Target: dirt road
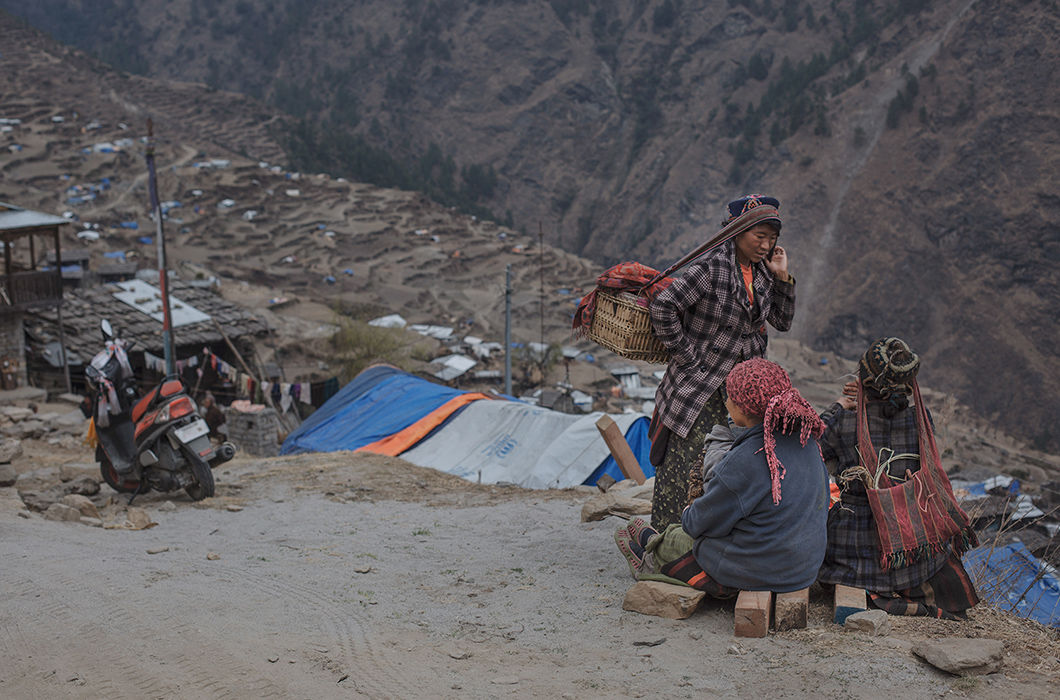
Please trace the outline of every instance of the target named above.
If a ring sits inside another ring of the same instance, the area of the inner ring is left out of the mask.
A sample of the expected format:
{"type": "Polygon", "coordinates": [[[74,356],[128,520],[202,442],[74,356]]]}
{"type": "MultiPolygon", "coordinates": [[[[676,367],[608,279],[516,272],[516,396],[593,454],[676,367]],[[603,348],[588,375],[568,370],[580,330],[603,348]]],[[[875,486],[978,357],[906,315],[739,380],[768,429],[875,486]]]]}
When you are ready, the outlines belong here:
{"type": "Polygon", "coordinates": [[[972,695],[1048,696],[1050,675],[1028,671],[1028,664],[1042,661],[1007,652],[1005,673],[971,680],[950,677],[916,660],[908,650],[914,639],[955,634],[983,635],[983,624],[895,620],[893,635],[878,639],[847,633],[828,623],[826,602],[815,600],[810,628],[751,641],[732,637],[732,603],[709,603],[688,620],[673,621],[622,611],[622,599],[632,580],[610,537],[617,522],[579,523],[580,491],[537,492],[471,484],[394,459],[345,453],[265,460],[239,459],[218,471],[219,496],[199,504],[157,496],[137,499],[159,525],[140,531],[114,530],[0,514],[0,697],[111,698],[540,697],[544,698],[753,696],[934,697],[950,692],[972,695]]]}

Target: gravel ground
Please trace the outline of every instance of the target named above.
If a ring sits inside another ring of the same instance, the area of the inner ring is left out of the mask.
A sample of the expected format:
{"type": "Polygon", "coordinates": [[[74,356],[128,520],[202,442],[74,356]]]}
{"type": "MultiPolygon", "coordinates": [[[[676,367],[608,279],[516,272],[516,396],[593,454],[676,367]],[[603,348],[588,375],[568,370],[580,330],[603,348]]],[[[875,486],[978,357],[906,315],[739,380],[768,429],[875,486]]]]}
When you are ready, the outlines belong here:
{"type": "MultiPolygon", "coordinates": [[[[540,492],[477,485],[389,458],[344,453],[263,460],[240,458],[218,472],[219,496],[197,505],[174,494],[138,498],[157,525],[145,530],[102,529],[0,512],[0,591],[0,696],[13,698],[60,697],[157,698],[496,697],[750,697],[754,696],[927,697],[946,695],[1048,697],[1056,673],[1036,673],[1019,664],[984,679],[958,679],[926,666],[908,651],[915,639],[979,630],[940,622],[895,620],[893,635],[881,639],[846,633],[828,622],[827,600],[813,600],[810,629],[746,640],[732,637],[732,602],[707,603],[688,620],[674,621],[622,611],[622,599],[632,580],[611,539],[618,520],[579,523],[580,504],[588,495],[577,490],[540,492]]],[[[123,500],[103,508],[105,521],[122,512],[123,500]]],[[[1046,655],[1056,653],[1056,642],[1045,640],[1046,655]]]]}

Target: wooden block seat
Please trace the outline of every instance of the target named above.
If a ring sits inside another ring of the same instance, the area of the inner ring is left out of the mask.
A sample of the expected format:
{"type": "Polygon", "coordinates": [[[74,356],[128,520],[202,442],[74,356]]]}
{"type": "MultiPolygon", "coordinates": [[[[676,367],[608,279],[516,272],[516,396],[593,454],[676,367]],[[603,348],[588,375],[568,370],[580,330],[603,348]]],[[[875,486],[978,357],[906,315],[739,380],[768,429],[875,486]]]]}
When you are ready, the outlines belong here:
{"type": "Polygon", "coordinates": [[[834,593],[834,623],[843,624],[850,615],[866,610],[867,604],[867,598],[865,590],[837,584],[834,593]]]}

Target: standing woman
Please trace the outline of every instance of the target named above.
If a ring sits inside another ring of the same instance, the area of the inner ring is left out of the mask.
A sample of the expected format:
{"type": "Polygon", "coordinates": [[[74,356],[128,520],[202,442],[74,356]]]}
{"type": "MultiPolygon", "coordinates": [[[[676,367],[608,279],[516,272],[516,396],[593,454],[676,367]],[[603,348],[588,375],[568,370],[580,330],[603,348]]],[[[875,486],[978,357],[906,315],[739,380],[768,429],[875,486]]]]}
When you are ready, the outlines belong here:
{"type": "Polygon", "coordinates": [[[651,461],[656,468],[651,525],[660,532],[673,523],[679,523],[687,498],[688,475],[693,468],[700,475],[700,453],[711,427],[727,420],[723,387],[727,374],[739,362],[766,355],[767,323],[782,331],[789,330],[794,315],[795,281],[789,273],[786,251],[776,243],[781,229],[778,199],[762,195],[747,195],[728,204],[728,215],[722,226],[735,225],[737,235],[700,257],[651,302],[650,313],[655,333],[673,355],[656,395],[656,405],[649,430],[652,442],[651,461]],[[745,230],[740,228],[741,219],[748,221],[745,230]]]}

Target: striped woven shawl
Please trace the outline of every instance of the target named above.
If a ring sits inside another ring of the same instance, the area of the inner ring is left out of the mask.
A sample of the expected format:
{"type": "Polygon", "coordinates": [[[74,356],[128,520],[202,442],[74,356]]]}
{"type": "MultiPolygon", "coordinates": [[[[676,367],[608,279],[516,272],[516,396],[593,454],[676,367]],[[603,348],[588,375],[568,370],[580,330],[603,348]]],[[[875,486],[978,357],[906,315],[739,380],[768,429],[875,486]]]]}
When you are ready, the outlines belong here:
{"type": "MultiPolygon", "coordinates": [[[[881,488],[867,488],[866,492],[876,525],[883,569],[903,567],[942,551],[950,544],[958,555],[979,543],[967,516],[957,503],[948,478],[942,468],[934,437],[916,379],[912,383],[914,395],[920,454],[920,470],[905,482],[895,483],[884,468],[880,476],[881,488]]],[[[858,447],[863,463],[869,473],[875,475],[879,467],[878,456],[871,443],[865,409],[865,394],[859,382],[857,416],[857,431],[858,447]]]]}

